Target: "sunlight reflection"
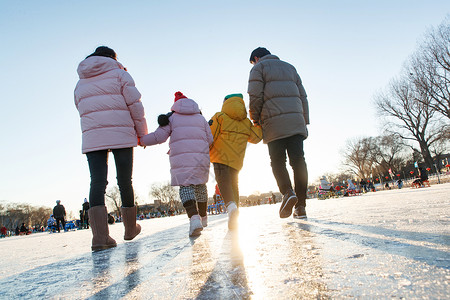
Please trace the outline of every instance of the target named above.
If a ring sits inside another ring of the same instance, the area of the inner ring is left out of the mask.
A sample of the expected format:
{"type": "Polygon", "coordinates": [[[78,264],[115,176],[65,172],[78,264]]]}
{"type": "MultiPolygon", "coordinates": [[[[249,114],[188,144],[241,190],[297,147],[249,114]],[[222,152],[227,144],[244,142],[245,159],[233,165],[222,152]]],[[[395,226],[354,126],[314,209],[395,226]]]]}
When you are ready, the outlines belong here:
{"type": "Polygon", "coordinates": [[[266,287],[264,283],[264,279],[261,275],[264,271],[259,267],[262,253],[259,253],[260,243],[259,239],[262,228],[255,225],[250,215],[246,214],[249,210],[241,210],[241,214],[239,218],[238,240],[240,253],[242,257],[242,261],[246,274],[248,287],[252,292],[252,298],[260,299],[264,298],[266,287]]]}
{"type": "MultiPolygon", "coordinates": [[[[112,253],[111,249],[98,252],[92,252],[92,264],[93,262],[92,269],[92,283],[93,291],[96,293],[100,292],[104,290],[108,291],[107,287],[111,285],[110,263],[112,253]]],[[[108,294],[105,295],[108,296],[108,294]]]]}

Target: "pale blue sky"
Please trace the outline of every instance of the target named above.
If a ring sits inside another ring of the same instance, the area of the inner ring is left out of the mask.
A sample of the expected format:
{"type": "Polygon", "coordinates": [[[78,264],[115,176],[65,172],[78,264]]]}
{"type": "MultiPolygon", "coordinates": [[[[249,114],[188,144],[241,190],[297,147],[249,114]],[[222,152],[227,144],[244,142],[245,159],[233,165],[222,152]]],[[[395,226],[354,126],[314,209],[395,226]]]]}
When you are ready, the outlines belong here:
{"type": "MultiPolygon", "coordinates": [[[[311,183],[325,172],[336,172],[340,164],[340,151],[348,138],[380,134],[372,103],[373,95],[399,73],[404,62],[413,52],[426,30],[441,23],[450,10],[449,1],[194,1],[4,1],[0,2],[1,66],[4,70],[0,74],[2,104],[0,112],[1,146],[0,200],[50,206],[59,198],[68,209],[78,212],[89,189],[89,174],[85,156],[81,154],[81,135],[78,113],[73,103],[73,89],[78,79],[76,71],[78,63],[98,46],[106,45],[116,50],[120,62],[127,67],[141,93],[150,131],[157,128],[156,115],[168,111],[173,101],[173,93],[179,90],[198,102],[207,119],[220,109],[225,94],[241,92],[248,106],[247,83],[250,68],[249,53],[258,46],[265,46],[274,54],[294,65],[302,78],[309,99],[311,124],[309,128],[310,137],[304,142],[311,183]]],[[[143,203],[150,201],[147,196],[151,183],[169,181],[168,144],[135,150],[134,186],[143,203]]],[[[241,195],[247,195],[255,191],[277,190],[271,171],[266,144],[249,145],[240,180],[241,195]]],[[[115,184],[115,169],[110,164],[109,185],[115,184]]],[[[211,194],[215,182],[212,176],[209,185],[211,194]]]]}

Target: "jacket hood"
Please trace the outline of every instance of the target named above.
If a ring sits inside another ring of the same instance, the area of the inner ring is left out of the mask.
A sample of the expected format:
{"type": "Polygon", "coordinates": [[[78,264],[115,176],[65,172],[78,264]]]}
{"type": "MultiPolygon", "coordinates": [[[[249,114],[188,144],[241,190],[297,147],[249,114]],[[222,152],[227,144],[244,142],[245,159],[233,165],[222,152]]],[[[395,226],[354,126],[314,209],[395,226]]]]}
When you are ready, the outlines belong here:
{"type": "Polygon", "coordinates": [[[278,59],[279,61],[279,57],[275,56],[277,55],[270,54],[265,56],[264,56],[260,58],[258,62],[271,59],[278,59]]]}
{"type": "Polygon", "coordinates": [[[111,58],[100,56],[91,56],[82,61],[79,65],[77,69],[78,74],[80,79],[82,79],[94,77],[114,69],[124,69],[123,65],[117,61],[111,58]]]}
{"type": "Polygon", "coordinates": [[[200,113],[200,110],[197,103],[193,100],[188,98],[182,98],[175,102],[172,107],[171,110],[177,113],[182,114],[188,115],[191,114],[195,114],[200,113]]]}
{"type": "Polygon", "coordinates": [[[222,112],[223,112],[231,118],[239,121],[243,120],[247,118],[247,114],[245,106],[245,104],[242,97],[236,95],[227,99],[223,104],[222,108],[222,112]]]}

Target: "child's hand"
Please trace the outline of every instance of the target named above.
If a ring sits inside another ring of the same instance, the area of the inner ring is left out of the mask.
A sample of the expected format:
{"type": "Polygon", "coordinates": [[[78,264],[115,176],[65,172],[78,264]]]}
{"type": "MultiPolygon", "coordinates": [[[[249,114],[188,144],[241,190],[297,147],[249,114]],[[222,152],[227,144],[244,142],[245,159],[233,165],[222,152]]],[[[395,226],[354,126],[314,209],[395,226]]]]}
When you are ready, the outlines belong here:
{"type": "Polygon", "coordinates": [[[144,148],[145,150],[146,146],[146,145],[143,144],[140,137],[138,137],[138,145],[144,148]]]}

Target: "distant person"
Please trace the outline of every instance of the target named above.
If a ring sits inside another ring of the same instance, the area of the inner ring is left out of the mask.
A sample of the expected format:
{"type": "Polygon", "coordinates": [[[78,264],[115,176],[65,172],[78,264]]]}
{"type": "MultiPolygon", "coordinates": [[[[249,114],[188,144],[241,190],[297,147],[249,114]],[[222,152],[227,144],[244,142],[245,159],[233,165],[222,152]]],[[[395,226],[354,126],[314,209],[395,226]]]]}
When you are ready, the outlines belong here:
{"type": "Polygon", "coordinates": [[[397,180],[397,185],[400,190],[403,186],[403,181],[400,179],[397,180]]]}
{"type": "Polygon", "coordinates": [[[426,186],[425,185],[426,182],[428,186],[430,186],[429,181],[427,180],[429,180],[427,172],[424,168],[420,167],[419,166],[420,181],[421,179],[422,187],[426,186]]]}
{"type": "Polygon", "coordinates": [[[62,225],[63,231],[65,228],[65,220],[66,212],[64,206],[60,204],[62,202],[59,200],[56,201],[57,205],[53,208],[53,215],[56,221],[56,223],[57,231],[60,232],[60,222],[62,225]]]}
{"type": "Polygon", "coordinates": [[[213,196],[214,203],[216,204],[220,201],[221,195],[220,190],[218,184],[216,184],[215,187],[215,192],[213,196]]]}
{"type": "Polygon", "coordinates": [[[56,225],[56,221],[53,215],[54,214],[52,214],[47,221],[47,227],[51,232],[55,232],[56,228],[55,229],[56,225]]]}
{"type": "Polygon", "coordinates": [[[28,231],[28,230],[24,223],[23,222],[20,228],[20,234],[24,234],[26,235],[28,231]]]}
{"type": "Polygon", "coordinates": [[[20,235],[20,229],[18,225],[17,225],[15,229],[15,235],[18,236],[20,235]]]}
{"type": "Polygon", "coordinates": [[[89,228],[89,216],[88,211],[90,207],[89,203],[85,197],[83,204],[82,205],[83,220],[84,228],[89,228]]]}
{"type": "Polygon", "coordinates": [[[368,181],[368,189],[373,192],[377,191],[376,190],[372,181],[368,181]]]}
{"type": "Polygon", "coordinates": [[[367,181],[366,183],[365,179],[361,179],[360,184],[360,188],[362,192],[367,192],[367,181]]]}
{"type": "Polygon", "coordinates": [[[84,227],[84,219],[83,210],[79,210],[79,220],[77,220],[77,225],[79,229],[83,229],[84,227]]]}
{"type": "Polygon", "coordinates": [[[389,190],[391,189],[388,182],[385,183],[385,188],[389,190]]]}
{"type": "Polygon", "coordinates": [[[426,170],[421,167],[419,167],[419,170],[420,178],[423,182],[424,181],[428,180],[428,175],[426,170]]]}
{"type": "Polygon", "coordinates": [[[7,233],[7,228],[3,225],[0,230],[1,237],[6,237],[7,233]]]}
{"type": "Polygon", "coordinates": [[[273,192],[272,194],[272,201],[275,205],[277,202],[277,197],[273,192]]]}
{"type": "Polygon", "coordinates": [[[121,208],[125,230],[124,240],[131,240],[141,232],[140,224],[136,224],[137,209],[134,203],[134,192],[132,184],[133,150],[138,144],[138,140],[147,133],[147,126],[140,94],[136,87],[133,79],[123,66],[117,60],[116,52],[110,48],[101,46],[79,64],[77,71],[80,78],[74,92],[75,104],[80,114],[82,134],[82,153],[87,155],[91,179],[89,198],[90,206],[88,215],[93,235],[91,249],[94,251],[114,247],[118,244],[109,235],[107,211],[105,204],[105,193],[107,184],[108,158],[108,153],[113,152],[116,167],[117,177],[122,203],[121,208]]]}
{"type": "Polygon", "coordinates": [[[210,158],[214,168],[215,177],[228,213],[228,227],[231,231],[237,227],[237,221],[239,213],[239,187],[238,178],[239,172],[242,168],[246,149],[248,142],[256,144],[260,142],[262,138],[262,131],[260,126],[255,126],[247,117],[247,112],[242,94],[232,94],[225,96],[221,111],[216,113],[209,122],[214,141],[210,147],[210,158]]]}
{"type": "Polygon", "coordinates": [[[421,187],[423,183],[422,184],[422,179],[421,181],[420,175],[416,175],[415,178],[416,179],[412,182],[412,186],[417,188],[421,187]]]}
{"type": "Polygon", "coordinates": [[[181,200],[190,221],[189,236],[198,236],[207,224],[207,206],[208,196],[206,184],[208,180],[210,163],[209,146],[214,141],[208,123],[202,115],[198,105],[194,100],[188,98],[180,92],[176,92],[174,102],[169,113],[158,117],[158,122],[160,126],[153,132],[141,138],[141,145],[152,145],[164,143],[170,136],[169,147],[169,158],[171,169],[171,186],[180,186],[179,191],[181,200]]]}
{"type": "Polygon", "coordinates": [[[250,116],[254,123],[262,126],[263,140],[268,146],[272,170],[280,191],[283,196],[279,214],[281,218],[287,218],[292,214],[292,210],[295,205],[294,218],[306,218],[306,206],[308,175],[303,148],[303,142],[308,136],[307,125],[309,121],[309,112],[307,96],[299,75],[294,67],[288,63],[280,60],[277,56],[273,55],[265,48],[258,47],[250,54],[250,62],[253,66],[250,72],[248,88],[248,92],[250,99],[250,116]],[[292,188],[292,184],[286,166],[286,153],[289,158],[289,162],[293,170],[295,193],[292,188]]]}
{"type": "MultiPolygon", "coordinates": [[[[218,215],[221,211],[220,212],[222,204],[220,204],[222,200],[222,198],[218,184],[216,182],[215,188],[215,192],[213,196],[213,198],[215,211],[218,215]]],[[[202,217],[202,225],[207,225],[207,218],[202,217]]],[[[213,213],[214,215],[214,211],[213,209],[213,213]]]]}

